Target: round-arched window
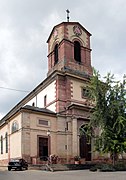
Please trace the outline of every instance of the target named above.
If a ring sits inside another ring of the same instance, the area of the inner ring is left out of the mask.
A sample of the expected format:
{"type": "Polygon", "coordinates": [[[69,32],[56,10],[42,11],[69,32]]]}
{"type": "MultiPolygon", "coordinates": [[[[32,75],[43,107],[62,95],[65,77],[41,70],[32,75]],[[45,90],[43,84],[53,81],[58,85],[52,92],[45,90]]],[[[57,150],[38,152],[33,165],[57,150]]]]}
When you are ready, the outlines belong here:
{"type": "Polygon", "coordinates": [[[74,41],[74,58],[77,62],[81,62],[81,47],[79,42],[78,41],[74,41]]]}
{"type": "Polygon", "coordinates": [[[58,60],[58,44],[56,44],[54,50],[54,63],[57,64],[58,60]]]}
{"type": "Polygon", "coordinates": [[[12,133],[18,130],[19,128],[17,121],[14,121],[12,125],[12,133]]]}

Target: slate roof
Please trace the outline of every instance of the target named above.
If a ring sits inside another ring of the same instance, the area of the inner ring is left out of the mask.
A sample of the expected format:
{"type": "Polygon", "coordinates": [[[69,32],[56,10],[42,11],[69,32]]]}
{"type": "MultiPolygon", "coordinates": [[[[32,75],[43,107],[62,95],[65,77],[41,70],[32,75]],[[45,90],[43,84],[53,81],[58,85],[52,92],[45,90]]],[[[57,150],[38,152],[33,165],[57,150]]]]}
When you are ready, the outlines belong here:
{"type": "Polygon", "coordinates": [[[27,105],[21,108],[22,109],[30,110],[36,112],[34,111],[39,112],[40,112],[52,114],[56,115],[56,113],[48,109],[44,108],[34,107],[36,106],[33,106],[27,105]]]}
{"type": "Polygon", "coordinates": [[[33,113],[37,112],[41,113],[45,113],[46,115],[50,115],[55,116],[56,114],[56,113],[48,109],[44,108],[40,108],[33,106],[27,105],[25,106],[18,109],[16,109],[18,110],[14,112],[11,116],[3,118],[4,119],[0,120],[0,126],[4,125],[8,119],[16,113],[20,111],[21,110],[28,110],[33,112],[33,113]]]}

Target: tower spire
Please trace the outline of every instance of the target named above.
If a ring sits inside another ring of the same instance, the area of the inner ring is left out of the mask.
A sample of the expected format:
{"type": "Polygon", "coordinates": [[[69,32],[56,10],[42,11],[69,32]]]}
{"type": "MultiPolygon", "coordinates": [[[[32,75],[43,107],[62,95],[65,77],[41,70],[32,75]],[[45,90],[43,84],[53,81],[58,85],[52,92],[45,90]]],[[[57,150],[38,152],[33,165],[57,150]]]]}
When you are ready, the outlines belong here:
{"type": "Polygon", "coordinates": [[[70,13],[69,9],[66,10],[67,14],[67,22],[69,22],[69,17],[70,19],[69,14],[70,13]]]}

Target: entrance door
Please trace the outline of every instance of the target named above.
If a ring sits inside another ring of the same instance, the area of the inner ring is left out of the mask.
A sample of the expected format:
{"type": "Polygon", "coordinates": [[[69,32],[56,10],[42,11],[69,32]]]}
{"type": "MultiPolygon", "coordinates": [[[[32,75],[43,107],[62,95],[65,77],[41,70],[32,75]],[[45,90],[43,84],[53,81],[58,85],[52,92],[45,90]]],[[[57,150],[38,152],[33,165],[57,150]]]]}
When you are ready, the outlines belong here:
{"type": "Polygon", "coordinates": [[[81,136],[80,139],[80,156],[81,158],[85,158],[86,161],[91,161],[91,144],[87,142],[87,139],[85,134],[81,136]]]}
{"type": "Polygon", "coordinates": [[[40,136],[38,140],[39,140],[38,144],[39,142],[39,157],[41,158],[48,157],[48,138],[41,137],[40,136]]]}

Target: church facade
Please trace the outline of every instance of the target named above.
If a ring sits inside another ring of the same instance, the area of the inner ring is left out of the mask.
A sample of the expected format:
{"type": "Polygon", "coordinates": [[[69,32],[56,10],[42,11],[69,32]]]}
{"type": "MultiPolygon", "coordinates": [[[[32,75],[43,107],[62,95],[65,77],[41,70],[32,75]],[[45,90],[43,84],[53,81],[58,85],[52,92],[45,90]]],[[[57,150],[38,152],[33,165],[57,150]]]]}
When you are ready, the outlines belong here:
{"type": "Polygon", "coordinates": [[[90,38],[91,34],[78,22],[62,22],[53,28],[47,41],[48,45],[48,67],[47,78],[43,81],[23,99],[9,112],[4,116],[0,122],[0,164],[7,164],[8,161],[13,158],[25,158],[29,163],[36,164],[42,163],[44,158],[52,154],[58,156],[61,163],[73,163],[73,158],[76,156],[80,156],[82,160],[89,161],[93,160],[94,156],[92,148],[93,148],[92,143],[88,143],[85,136],[80,136],[80,132],[79,129],[90,121],[90,115],[92,110],[93,104],[88,98],[88,92],[87,88],[89,84],[92,75],[91,58],[90,38]]]}

